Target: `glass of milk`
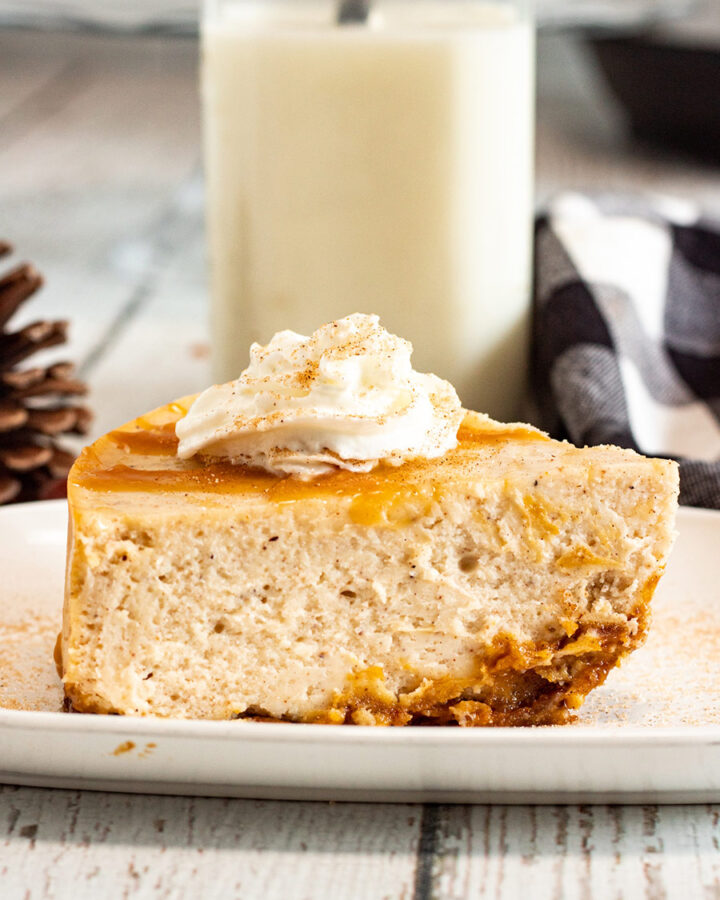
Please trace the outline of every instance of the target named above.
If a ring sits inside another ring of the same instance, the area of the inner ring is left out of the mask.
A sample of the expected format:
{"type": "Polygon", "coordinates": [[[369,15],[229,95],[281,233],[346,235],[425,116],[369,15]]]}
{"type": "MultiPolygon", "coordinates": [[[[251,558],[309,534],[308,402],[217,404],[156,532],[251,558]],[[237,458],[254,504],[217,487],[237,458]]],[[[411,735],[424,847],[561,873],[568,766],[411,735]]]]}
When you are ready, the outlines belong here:
{"type": "Polygon", "coordinates": [[[534,29],[524,0],[210,0],[205,4],[202,65],[215,379],[234,379],[247,364],[249,342],[265,342],[281,328],[310,333],[323,323],[353,312],[379,313],[383,326],[413,342],[415,369],[434,372],[454,383],[464,404],[503,419],[516,418],[526,376],[531,266],[534,118],[534,29]]]}

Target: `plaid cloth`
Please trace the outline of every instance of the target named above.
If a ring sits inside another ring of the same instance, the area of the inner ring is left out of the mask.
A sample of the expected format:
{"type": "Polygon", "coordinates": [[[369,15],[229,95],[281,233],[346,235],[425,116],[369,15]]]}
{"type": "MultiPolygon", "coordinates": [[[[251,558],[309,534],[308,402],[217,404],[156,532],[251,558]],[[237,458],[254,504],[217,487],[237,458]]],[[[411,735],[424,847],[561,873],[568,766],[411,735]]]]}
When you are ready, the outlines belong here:
{"type": "Polygon", "coordinates": [[[720,509],[720,228],[702,220],[694,208],[678,201],[568,194],[560,196],[536,225],[536,272],[534,289],[533,364],[534,420],[555,437],[567,438],[577,445],[612,443],[649,455],[677,458],[681,467],[681,503],[720,509]]]}

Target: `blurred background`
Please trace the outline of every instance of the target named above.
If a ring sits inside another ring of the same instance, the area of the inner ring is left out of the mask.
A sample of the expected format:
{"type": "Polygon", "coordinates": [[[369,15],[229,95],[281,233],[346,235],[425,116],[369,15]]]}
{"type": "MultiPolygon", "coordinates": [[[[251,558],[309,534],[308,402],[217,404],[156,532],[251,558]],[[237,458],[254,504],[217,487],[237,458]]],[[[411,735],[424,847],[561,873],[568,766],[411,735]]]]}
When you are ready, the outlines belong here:
{"type": "MultiPolygon", "coordinates": [[[[80,362],[80,375],[90,381],[96,414],[92,436],[172,397],[196,390],[209,382],[201,143],[198,86],[197,3],[168,0],[43,0],[0,0],[0,237],[13,243],[17,258],[30,259],[45,273],[47,287],[18,316],[17,326],[36,318],[64,317],[71,321],[71,341],[63,354],[80,362]]],[[[720,0],[538,0],[539,45],[537,151],[537,205],[560,189],[612,189],[666,193],[698,201],[709,216],[720,216],[720,0]]]]}

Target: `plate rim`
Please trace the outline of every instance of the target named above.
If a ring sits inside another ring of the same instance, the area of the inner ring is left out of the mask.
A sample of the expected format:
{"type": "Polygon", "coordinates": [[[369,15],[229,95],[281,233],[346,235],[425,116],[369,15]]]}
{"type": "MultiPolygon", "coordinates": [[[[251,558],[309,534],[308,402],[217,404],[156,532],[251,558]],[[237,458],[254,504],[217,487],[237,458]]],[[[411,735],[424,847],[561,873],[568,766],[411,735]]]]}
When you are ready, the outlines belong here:
{"type": "Polygon", "coordinates": [[[274,742],[371,745],[411,747],[443,746],[457,744],[491,746],[524,744],[532,735],[532,747],[563,745],[599,746],[625,744],[635,747],[656,746],[720,745],[720,725],[641,726],[611,725],[583,725],[479,728],[465,729],[434,726],[411,728],[382,728],[358,725],[347,727],[332,725],[283,722],[251,722],[240,720],[221,721],[165,719],[143,717],[0,709],[0,730],[16,731],[42,729],[46,732],[63,733],[83,731],[112,735],[138,734],[145,738],[205,739],[262,743],[271,738],[274,742]]]}

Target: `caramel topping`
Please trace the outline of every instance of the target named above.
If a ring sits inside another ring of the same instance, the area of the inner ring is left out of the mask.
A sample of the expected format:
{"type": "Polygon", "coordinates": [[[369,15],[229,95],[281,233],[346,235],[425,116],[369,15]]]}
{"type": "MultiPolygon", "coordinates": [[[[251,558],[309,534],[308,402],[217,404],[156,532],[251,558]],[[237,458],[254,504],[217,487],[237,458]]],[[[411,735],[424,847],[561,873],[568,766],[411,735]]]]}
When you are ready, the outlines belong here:
{"type": "Polygon", "coordinates": [[[522,427],[502,429],[492,431],[474,427],[465,420],[458,431],[458,438],[459,444],[481,444],[486,445],[496,443],[505,443],[509,441],[521,441],[534,442],[551,440],[547,435],[530,427],[522,427]]]}
{"type": "Polygon", "coordinates": [[[423,487],[413,485],[409,474],[392,467],[382,467],[369,474],[341,471],[306,482],[290,477],[279,478],[259,470],[221,463],[186,465],[182,467],[157,469],[135,467],[120,463],[116,465],[80,468],[87,461],[84,457],[73,472],[72,484],[97,491],[151,492],[158,490],[174,492],[236,493],[262,495],[267,499],[280,503],[311,497],[343,496],[352,498],[351,516],[353,520],[367,524],[374,524],[384,519],[396,523],[403,514],[399,510],[410,500],[417,498],[419,507],[428,508],[434,494],[423,487]]]}
{"type": "Polygon", "coordinates": [[[70,485],[99,492],[167,492],[258,495],[279,504],[305,498],[346,497],[351,499],[349,514],[354,522],[369,525],[401,525],[427,514],[438,495],[439,487],[426,475],[430,466],[434,473],[448,463],[452,466],[463,453],[482,444],[494,450],[512,441],[546,440],[545,436],[531,429],[483,430],[468,417],[458,433],[459,446],[442,458],[433,460],[418,459],[399,466],[382,465],[367,474],[338,470],[308,482],[289,477],[279,478],[262,470],[199,458],[180,460],[176,454],[175,423],[186,412],[186,401],[164,407],[106,435],[84,450],[71,472],[70,485]]]}
{"type": "Polygon", "coordinates": [[[53,652],[53,658],[58,676],[58,677],[62,679],[64,672],[62,649],[62,632],[58,633],[53,652]]]}
{"type": "Polygon", "coordinates": [[[167,455],[174,455],[177,450],[178,440],[175,434],[175,423],[167,423],[166,425],[157,427],[152,430],[139,430],[133,431],[117,430],[109,433],[106,437],[125,453],[135,455],[156,455],[160,456],[167,455]]]}

